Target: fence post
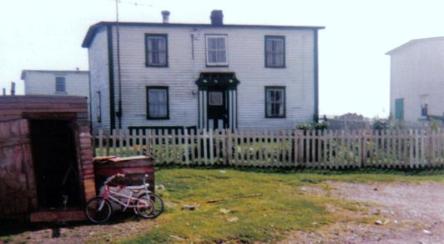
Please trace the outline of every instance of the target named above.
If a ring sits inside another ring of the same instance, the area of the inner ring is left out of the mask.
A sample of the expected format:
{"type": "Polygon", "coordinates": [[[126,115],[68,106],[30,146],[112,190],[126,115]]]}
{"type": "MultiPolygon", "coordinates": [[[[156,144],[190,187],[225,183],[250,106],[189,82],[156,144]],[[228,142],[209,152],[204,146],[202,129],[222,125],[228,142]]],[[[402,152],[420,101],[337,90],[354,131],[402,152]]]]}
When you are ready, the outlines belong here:
{"type": "Polygon", "coordinates": [[[361,168],[365,167],[366,163],[367,154],[366,147],[367,141],[366,132],[367,131],[363,130],[361,132],[361,144],[360,148],[361,152],[361,161],[360,168],[361,168]]]}
{"type": "Polygon", "coordinates": [[[188,139],[189,141],[188,133],[188,129],[186,128],[184,128],[183,131],[184,150],[185,161],[186,165],[189,165],[189,150],[188,139]]]}
{"type": "Polygon", "coordinates": [[[294,155],[293,156],[294,162],[293,162],[295,167],[297,167],[298,161],[298,143],[297,130],[293,130],[293,140],[294,142],[293,147],[293,151],[294,155]]]}
{"type": "Polygon", "coordinates": [[[225,155],[227,155],[227,157],[225,157],[225,163],[226,165],[230,165],[232,158],[232,148],[231,129],[226,129],[226,132],[224,138],[224,142],[226,146],[225,147],[225,155]]]}

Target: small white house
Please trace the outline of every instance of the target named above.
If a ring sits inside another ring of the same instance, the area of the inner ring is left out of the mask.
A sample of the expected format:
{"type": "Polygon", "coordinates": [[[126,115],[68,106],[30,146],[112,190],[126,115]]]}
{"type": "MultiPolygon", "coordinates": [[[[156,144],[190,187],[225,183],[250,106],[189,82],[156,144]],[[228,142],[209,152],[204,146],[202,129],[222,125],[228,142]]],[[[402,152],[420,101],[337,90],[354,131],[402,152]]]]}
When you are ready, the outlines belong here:
{"type": "Polygon", "coordinates": [[[21,78],[24,82],[24,91],[25,95],[59,95],[80,96],[89,97],[89,71],[72,70],[22,70],[21,78]]]}
{"type": "Polygon", "coordinates": [[[236,25],[232,24],[224,24],[222,11],[216,10],[211,13],[211,24],[189,24],[169,23],[169,11],[163,11],[163,23],[131,22],[100,22],[91,26],[84,39],[82,46],[88,49],[91,81],[92,123],[94,128],[174,128],[185,127],[208,128],[294,128],[298,123],[316,121],[318,117],[318,31],[324,27],[307,26],[236,25]]]}
{"type": "Polygon", "coordinates": [[[443,117],[444,111],[444,37],[436,37],[432,38],[416,39],[408,42],[386,53],[391,57],[390,86],[390,106],[391,116],[395,119],[410,122],[415,122],[433,117],[443,117]]]}

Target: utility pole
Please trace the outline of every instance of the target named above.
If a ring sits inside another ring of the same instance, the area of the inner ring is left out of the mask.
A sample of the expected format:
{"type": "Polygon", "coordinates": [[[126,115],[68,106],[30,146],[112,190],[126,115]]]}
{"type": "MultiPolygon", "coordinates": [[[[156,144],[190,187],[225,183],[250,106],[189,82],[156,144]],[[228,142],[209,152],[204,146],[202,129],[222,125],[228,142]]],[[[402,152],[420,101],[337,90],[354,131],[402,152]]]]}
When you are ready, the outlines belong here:
{"type": "Polygon", "coordinates": [[[15,95],[15,82],[11,81],[11,86],[10,95],[13,96],[15,95]]]}
{"type": "Polygon", "coordinates": [[[118,102],[118,112],[117,114],[119,123],[119,127],[121,130],[122,126],[122,100],[121,73],[120,52],[120,35],[119,14],[119,0],[115,0],[116,6],[116,32],[117,38],[116,42],[117,46],[117,66],[118,86],[118,93],[119,97],[118,102]]]}

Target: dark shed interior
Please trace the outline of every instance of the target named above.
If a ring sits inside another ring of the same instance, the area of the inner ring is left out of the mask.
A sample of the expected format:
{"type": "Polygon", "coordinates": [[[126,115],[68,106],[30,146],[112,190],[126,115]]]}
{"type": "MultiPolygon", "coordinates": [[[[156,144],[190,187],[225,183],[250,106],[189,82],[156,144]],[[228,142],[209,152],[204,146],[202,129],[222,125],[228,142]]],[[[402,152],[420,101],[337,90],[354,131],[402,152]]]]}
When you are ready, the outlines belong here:
{"type": "Polygon", "coordinates": [[[79,220],[84,218],[82,207],[85,201],[95,196],[95,188],[92,158],[91,138],[88,119],[87,100],[83,97],[57,96],[2,96],[0,100],[0,219],[24,217],[34,222],[44,221],[79,220]]]}
{"type": "Polygon", "coordinates": [[[80,207],[82,198],[80,192],[79,171],[77,165],[77,161],[76,148],[73,131],[70,121],[62,120],[30,120],[31,144],[36,182],[37,190],[38,204],[40,209],[51,209],[65,207],[80,207]]]}

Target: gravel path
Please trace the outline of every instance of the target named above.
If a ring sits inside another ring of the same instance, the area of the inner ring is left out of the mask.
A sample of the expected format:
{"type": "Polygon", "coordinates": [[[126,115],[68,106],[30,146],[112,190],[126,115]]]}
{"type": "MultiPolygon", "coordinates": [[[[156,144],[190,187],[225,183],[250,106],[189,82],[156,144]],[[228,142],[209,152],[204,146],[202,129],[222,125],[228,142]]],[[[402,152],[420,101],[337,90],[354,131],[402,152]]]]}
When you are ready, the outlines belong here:
{"type": "MultiPolygon", "coordinates": [[[[363,216],[375,218],[375,223],[367,224],[369,223],[350,222],[336,223],[311,233],[301,232],[296,232],[291,234],[288,239],[281,243],[404,243],[428,243],[444,243],[444,185],[436,183],[406,184],[407,183],[379,183],[365,184],[334,182],[327,183],[332,189],[329,194],[347,200],[361,202],[370,205],[368,213],[361,213],[363,216]]],[[[313,191],[319,194],[327,194],[326,192],[318,191],[313,191]]]]}

